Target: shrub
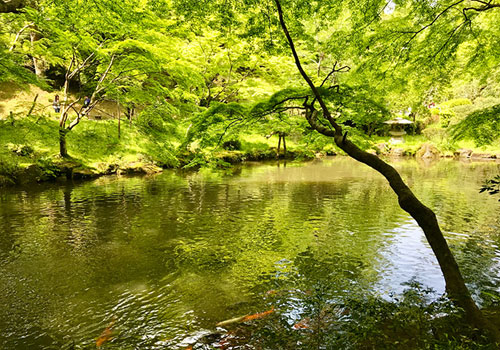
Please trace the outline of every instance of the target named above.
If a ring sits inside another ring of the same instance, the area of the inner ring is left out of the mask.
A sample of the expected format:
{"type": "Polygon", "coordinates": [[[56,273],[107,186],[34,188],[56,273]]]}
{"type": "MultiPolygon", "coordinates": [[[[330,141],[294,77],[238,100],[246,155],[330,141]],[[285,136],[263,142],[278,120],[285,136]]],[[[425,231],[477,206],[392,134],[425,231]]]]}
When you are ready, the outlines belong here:
{"type": "Polygon", "coordinates": [[[427,139],[432,141],[439,142],[446,138],[447,134],[447,130],[445,129],[433,127],[429,127],[429,128],[424,129],[422,133],[427,139]]]}
{"type": "Polygon", "coordinates": [[[473,102],[469,99],[465,98],[460,98],[456,99],[452,99],[447,101],[440,104],[438,105],[442,108],[440,109],[449,109],[453,108],[457,106],[467,105],[471,105],[472,103],[473,102]]]}
{"type": "Polygon", "coordinates": [[[20,170],[20,168],[17,161],[8,156],[9,155],[0,154],[0,186],[3,184],[15,184],[17,176],[20,170]]]}
{"type": "Polygon", "coordinates": [[[240,140],[236,139],[229,139],[222,144],[222,148],[225,150],[240,150],[242,149],[242,145],[240,140]]]}

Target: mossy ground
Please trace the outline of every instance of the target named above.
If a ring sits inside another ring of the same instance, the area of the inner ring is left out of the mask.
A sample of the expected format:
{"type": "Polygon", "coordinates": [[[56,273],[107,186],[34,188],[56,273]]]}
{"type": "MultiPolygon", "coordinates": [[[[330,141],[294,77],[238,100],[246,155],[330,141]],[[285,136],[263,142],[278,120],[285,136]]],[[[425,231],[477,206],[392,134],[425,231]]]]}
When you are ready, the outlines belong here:
{"type": "MultiPolygon", "coordinates": [[[[309,159],[322,155],[344,154],[334,145],[333,140],[314,134],[302,134],[299,129],[296,134],[286,137],[287,154],[282,145],[278,156],[278,135],[268,137],[257,133],[239,134],[235,140],[225,141],[215,147],[201,148],[194,143],[187,149],[179,149],[188,128],[181,123],[174,132],[165,127],[155,128],[135,118],[132,122],[121,120],[119,137],[116,105],[110,102],[99,105],[90,117],[81,121],[67,136],[67,143],[70,159],[62,159],[58,156],[59,150],[58,117],[52,110],[52,102],[55,92],[49,92],[33,86],[20,87],[16,84],[0,84],[0,185],[20,183],[33,180],[44,181],[66,174],[84,177],[112,173],[154,172],[162,168],[176,167],[197,168],[206,166],[215,167],[227,167],[243,161],[256,161],[283,158],[297,160],[309,159]],[[37,95],[36,103],[31,115],[27,116],[37,95]],[[94,118],[99,114],[100,119],[94,118]]],[[[374,136],[370,138],[355,134],[348,136],[363,149],[390,154],[392,149],[400,148],[405,156],[414,156],[424,143],[429,143],[436,147],[442,156],[452,156],[458,149],[469,149],[478,154],[488,154],[500,158],[500,140],[490,145],[479,147],[471,140],[453,141],[445,128],[437,124],[427,126],[422,135],[406,135],[404,144],[391,145],[388,137],[374,136]],[[381,149],[380,144],[385,144],[385,149],[381,149]]]]}

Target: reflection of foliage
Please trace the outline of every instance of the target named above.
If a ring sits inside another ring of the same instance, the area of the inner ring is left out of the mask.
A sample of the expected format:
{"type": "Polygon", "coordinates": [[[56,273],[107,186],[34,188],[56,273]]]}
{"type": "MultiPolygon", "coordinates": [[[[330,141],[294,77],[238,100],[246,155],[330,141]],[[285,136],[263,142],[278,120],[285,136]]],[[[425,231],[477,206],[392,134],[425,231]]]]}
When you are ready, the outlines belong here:
{"type": "Polygon", "coordinates": [[[500,193],[500,175],[496,175],[494,178],[486,180],[481,189],[480,188],[480,193],[487,192],[491,195],[495,195],[499,193],[500,193]]]}
{"type": "Polygon", "coordinates": [[[433,289],[427,289],[417,282],[410,281],[407,288],[402,295],[389,301],[373,296],[355,295],[341,302],[335,301],[335,297],[326,285],[318,285],[313,289],[305,291],[294,290],[277,298],[276,303],[282,306],[275,315],[255,324],[246,326],[254,328],[243,333],[238,328],[235,332],[239,337],[235,345],[244,343],[260,348],[277,349],[296,348],[291,344],[301,344],[300,349],[419,349],[427,348],[444,349],[452,348],[457,349],[485,348],[484,339],[476,338],[474,330],[463,326],[461,311],[456,309],[449,300],[444,298],[431,302],[428,297],[433,293],[433,289]],[[292,312],[288,307],[300,302],[301,308],[292,312]]]}

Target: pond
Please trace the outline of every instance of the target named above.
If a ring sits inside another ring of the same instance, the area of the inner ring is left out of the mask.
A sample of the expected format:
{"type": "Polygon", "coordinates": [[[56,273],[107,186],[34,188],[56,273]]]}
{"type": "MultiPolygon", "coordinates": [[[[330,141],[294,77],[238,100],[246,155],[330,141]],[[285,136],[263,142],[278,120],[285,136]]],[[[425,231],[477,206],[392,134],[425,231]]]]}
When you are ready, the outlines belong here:
{"type": "MultiPolygon", "coordinates": [[[[425,288],[433,288],[429,298],[436,300],[444,291],[444,282],[436,261],[421,231],[412,219],[398,207],[396,197],[382,177],[364,165],[342,157],[303,163],[261,163],[236,167],[230,172],[203,170],[197,173],[170,171],[154,176],[138,177],[103,177],[91,182],[37,185],[29,188],[0,189],[0,349],[68,349],[95,348],[98,337],[105,349],[184,349],[215,330],[218,322],[244,315],[277,312],[290,326],[299,324],[305,308],[304,300],[316,290],[325,290],[329,299],[339,302],[353,296],[375,296],[389,301],[401,294],[409,282],[416,282],[425,288]]],[[[496,198],[478,192],[482,182],[500,171],[499,164],[444,161],[428,164],[405,160],[393,163],[420,199],[436,211],[442,227],[476,300],[483,304],[497,300],[500,293],[500,242],[499,203],[496,198]]]]}

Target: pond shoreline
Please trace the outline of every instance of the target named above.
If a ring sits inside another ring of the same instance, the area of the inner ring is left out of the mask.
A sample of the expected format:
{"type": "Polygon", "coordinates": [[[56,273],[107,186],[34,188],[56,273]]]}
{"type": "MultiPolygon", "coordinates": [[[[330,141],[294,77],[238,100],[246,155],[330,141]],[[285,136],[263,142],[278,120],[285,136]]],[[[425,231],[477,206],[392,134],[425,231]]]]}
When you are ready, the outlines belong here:
{"type": "MultiPolygon", "coordinates": [[[[94,167],[83,164],[81,160],[70,157],[64,158],[57,156],[43,163],[37,162],[0,174],[0,188],[22,186],[36,183],[57,182],[71,180],[90,180],[109,175],[150,175],[160,173],[167,169],[175,169],[198,170],[203,166],[203,162],[194,162],[197,154],[191,153],[185,153],[179,160],[179,165],[175,167],[169,166],[160,166],[154,162],[136,161],[121,164],[115,163],[100,162],[94,167]]],[[[219,168],[226,168],[247,162],[276,160],[303,161],[314,159],[311,155],[303,152],[289,151],[284,155],[277,156],[276,151],[272,148],[265,151],[257,151],[249,153],[238,151],[226,151],[214,153],[214,165],[219,168]]]]}
{"type": "MultiPolygon", "coordinates": [[[[0,188],[22,186],[36,183],[57,182],[72,180],[92,180],[103,176],[114,175],[118,176],[127,175],[150,175],[160,173],[167,169],[180,169],[197,171],[204,166],[200,163],[192,164],[196,154],[190,153],[181,158],[178,166],[159,166],[153,162],[142,162],[138,161],[121,164],[101,162],[95,167],[84,165],[79,159],[54,157],[50,162],[44,164],[36,163],[30,164],[23,168],[14,171],[8,174],[0,175],[0,188]]],[[[296,161],[306,161],[314,159],[321,159],[332,156],[349,157],[342,154],[319,152],[313,155],[309,153],[290,151],[285,155],[281,154],[277,156],[275,148],[264,151],[258,151],[251,153],[247,153],[239,151],[226,151],[215,153],[213,162],[217,168],[229,168],[235,165],[250,162],[281,160],[296,161]]],[[[375,154],[386,159],[419,159],[423,161],[433,162],[445,159],[451,159],[462,162],[491,162],[500,163],[500,155],[481,153],[475,153],[470,150],[460,150],[455,152],[453,156],[436,152],[425,144],[424,144],[419,151],[411,155],[397,148],[382,152],[372,152],[375,154]]]]}

